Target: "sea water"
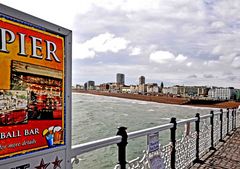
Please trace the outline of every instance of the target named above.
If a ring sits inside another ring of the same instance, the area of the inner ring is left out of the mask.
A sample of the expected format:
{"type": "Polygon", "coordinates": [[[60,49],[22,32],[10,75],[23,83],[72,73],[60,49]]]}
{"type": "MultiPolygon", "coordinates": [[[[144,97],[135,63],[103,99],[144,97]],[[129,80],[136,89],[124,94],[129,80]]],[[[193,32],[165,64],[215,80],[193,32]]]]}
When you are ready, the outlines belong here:
{"type": "MultiPolygon", "coordinates": [[[[165,104],[150,102],[126,99],[104,96],[77,93],[73,93],[72,102],[72,144],[74,145],[88,142],[116,135],[118,127],[123,126],[127,127],[127,131],[129,132],[147,128],[169,123],[171,117],[175,117],[179,120],[194,117],[196,113],[207,114],[210,112],[210,108],[201,108],[188,106],[184,106],[165,104]]],[[[80,156],[80,163],[74,166],[75,169],[113,169],[117,162],[117,148],[116,144],[111,146],[107,147],[84,154],[80,156]]],[[[147,147],[146,136],[128,141],[127,150],[127,160],[129,161],[138,157],[142,157],[143,151],[147,147]]],[[[160,143],[164,145],[169,141],[169,131],[160,132],[160,143]]]]}

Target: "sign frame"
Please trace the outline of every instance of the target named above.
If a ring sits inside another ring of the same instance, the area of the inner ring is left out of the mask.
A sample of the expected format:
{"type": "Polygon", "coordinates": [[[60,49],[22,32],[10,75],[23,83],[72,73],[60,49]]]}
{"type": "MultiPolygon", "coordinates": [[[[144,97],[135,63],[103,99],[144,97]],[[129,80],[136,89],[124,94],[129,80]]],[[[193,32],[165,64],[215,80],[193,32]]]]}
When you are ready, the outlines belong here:
{"type": "Polygon", "coordinates": [[[65,80],[64,87],[64,104],[65,110],[64,114],[65,138],[65,144],[61,146],[52,148],[35,151],[24,154],[18,155],[4,159],[0,159],[0,165],[7,165],[19,161],[19,162],[34,157],[38,157],[42,156],[46,154],[62,151],[64,151],[65,157],[64,168],[71,168],[71,141],[72,131],[71,133],[72,121],[72,94],[71,90],[72,84],[72,31],[44,20],[41,19],[20,11],[4,5],[0,3],[0,14],[11,18],[25,22],[40,28],[44,28],[44,30],[53,34],[58,35],[64,38],[64,82],[65,80]]]}
{"type": "Polygon", "coordinates": [[[149,153],[151,153],[155,151],[159,150],[160,147],[159,146],[160,143],[159,138],[159,134],[158,132],[156,133],[152,133],[147,135],[147,146],[148,144],[147,148],[149,153]]]}

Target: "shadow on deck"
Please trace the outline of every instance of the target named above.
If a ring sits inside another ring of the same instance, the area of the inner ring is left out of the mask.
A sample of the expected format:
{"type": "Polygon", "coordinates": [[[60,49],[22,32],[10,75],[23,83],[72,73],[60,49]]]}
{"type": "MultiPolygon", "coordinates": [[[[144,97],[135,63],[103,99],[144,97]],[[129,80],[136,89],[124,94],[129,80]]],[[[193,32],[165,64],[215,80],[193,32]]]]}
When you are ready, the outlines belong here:
{"type": "Polygon", "coordinates": [[[192,166],[191,169],[234,169],[240,169],[240,128],[237,129],[237,130],[233,132],[231,136],[226,137],[225,141],[227,141],[225,143],[221,143],[215,148],[218,150],[214,151],[211,151],[207,154],[201,159],[204,163],[203,164],[199,164],[197,163],[192,166]]]}

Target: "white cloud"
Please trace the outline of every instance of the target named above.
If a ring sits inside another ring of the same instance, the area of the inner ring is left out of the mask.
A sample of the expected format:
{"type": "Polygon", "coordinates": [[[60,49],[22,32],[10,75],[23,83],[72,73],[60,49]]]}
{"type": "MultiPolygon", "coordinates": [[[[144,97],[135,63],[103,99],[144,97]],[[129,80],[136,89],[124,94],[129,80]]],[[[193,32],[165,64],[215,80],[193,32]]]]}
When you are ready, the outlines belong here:
{"type": "Polygon", "coordinates": [[[219,29],[224,27],[225,25],[225,23],[221,21],[216,21],[212,23],[211,26],[212,28],[219,29]]]}
{"type": "Polygon", "coordinates": [[[182,62],[186,60],[187,58],[188,57],[181,55],[183,54],[180,54],[176,56],[172,53],[168,51],[154,51],[156,52],[151,53],[149,58],[150,60],[150,61],[162,64],[164,63],[177,62],[181,63],[182,62]]]}
{"type": "Polygon", "coordinates": [[[204,65],[211,67],[218,65],[220,62],[217,60],[210,60],[208,61],[204,61],[204,65]]]}
{"type": "Polygon", "coordinates": [[[240,68],[240,57],[235,57],[233,60],[232,65],[234,68],[240,68]]]}
{"type": "Polygon", "coordinates": [[[162,63],[166,63],[174,60],[175,58],[175,56],[171,53],[167,51],[157,51],[150,54],[150,61],[162,64],[162,63]]]}
{"type": "Polygon", "coordinates": [[[159,5],[159,0],[147,0],[149,1],[143,0],[119,0],[115,1],[111,0],[89,0],[95,5],[102,8],[109,10],[113,10],[120,9],[124,11],[133,12],[144,10],[147,10],[158,9],[159,5]]]}
{"type": "Polygon", "coordinates": [[[231,63],[233,60],[238,54],[236,53],[232,53],[228,54],[219,56],[219,60],[222,62],[227,63],[231,63]]]}
{"type": "Polygon", "coordinates": [[[137,47],[129,49],[131,50],[131,53],[128,55],[132,55],[132,56],[141,54],[141,48],[137,47]]]}
{"type": "Polygon", "coordinates": [[[111,52],[115,53],[119,52],[119,51],[127,48],[127,45],[131,42],[121,37],[117,37],[113,34],[109,33],[104,33],[92,38],[93,39],[88,40],[83,43],[73,46],[73,57],[76,58],[84,59],[87,58],[94,58],[97,52],[102,53],[107,52],[111,52]]]}
{"type": "Polygon", "coordinates": [[[186,65],[189,67],[193,66],[192,65],[192,62],[188,62],[186,65]]]}
{"type": "Polygon", "coordinates": [[[110,51],[116,53],[120,50],[128,48],[127,47],[127,46],[130,42],[121,37],[115,37],[115,35],[110,33],[104,33],[92,38],[92,39],[86,41],[84,44],[87,48],[91,49],[97,52],[106,52],[110,51]]]}
{"type": "Polygon", "coordinates": [[[73,43],[73,48],[72,46],[73,52],[72,51],[73,55],[73,58],[78,59],[88,59],[86,58],[92,59],[96,56],[96,52],[90,49],[83,44],[81,44],[73,43]]]}
{"type": "Polygon", "coordinates": [[[213,48],[212,53],[213,54],[220,54],[222,48],[221,45],[217,45],[217,46],[213,48]]]}
{"type": "MultiPolygon", "coordinates": [[[[233,76],[240,77],[240,71],[235,71],[240,67],[239,58],[240,26],[239,22],[240,0],[231,0],[230,4],[228,0],[202,0],[198,1],[184,0],[115,0],[87,0],[71,1],[69,4],[62,0],[56,2],[44,0],[40,1],[24,0],[19,1],[13,0],[1,0],[2,3],[32,15],[70,29],[73,31],[73,58],[92,59],[88,64],[95,66],[101,56],[105,58],[101,59],[104,65],[112,65],[119,63],[122,67],[118,70],[120,73],[124,66],[137,65],[146,65],[147,69],[143,71],[152,78],[159,75],[159,79],[166,77],[169,79],[183,81],[191,73],[199,76],[199,72],[203,74],[222,74],[222,72],[234,72],[233,76]],[[123,57],[116,57],[113,59],[108,59],[112,54],[119,52],[117,55],[137,55],[137,59],[129,57],[129,59],[121,60],[123,57]],[[169,71],[171,66],[178,70],[182,75],[181,77],[173,71],[169,71]],[[154,64],[154,63],[163,64],[160,66],[154,64]],[[112,52],[109,56],[107,52],[112,52]],[[151,69],[156,66],[156,70],[151,69]]],[[[226,85],[233,82],[223,80],[218,80],[214,79],[214,82],[226,85]]],[[[99,66],[98,73],[107,72],[107,66],[99,66]]],[[[76,71],[81,66],[85,62],[77,62],[76,71]]],[[[95,72],[89,72],[88,77],[92,76],[95,72]]],[[[239,81],[234,85],[240,87],[239,81]]],[[[204,84],[207,81],[200,81],[204,84]]],[[[100,77],[104,81],[105,77],[100,77]]],[[[192,83],[196,83],[196,78],[192,83]]],[[[213,79],[208,79],[209,83],[213,79]]],[[[83,74],[87,72],[83,70],[83,74]]],[[[138,71],[135,76],[138,76],[138,71]]],[[[82,78],[85,76],[78,76],[82,78]]]]}
{"type": "Polygon", "coordinates": [[[180,54],[174,59],[178,62],[182,62],[186,60],[187,58],[188,57],[181,55],[183,54],[180,54]]]}

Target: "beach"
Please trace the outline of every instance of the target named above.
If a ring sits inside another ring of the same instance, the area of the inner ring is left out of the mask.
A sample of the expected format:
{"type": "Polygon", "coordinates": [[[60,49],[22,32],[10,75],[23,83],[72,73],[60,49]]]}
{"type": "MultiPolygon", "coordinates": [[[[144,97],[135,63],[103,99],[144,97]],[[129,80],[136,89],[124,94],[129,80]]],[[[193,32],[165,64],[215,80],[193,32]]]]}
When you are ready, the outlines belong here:
{"type": "Polygon", "coordinates": [[[221,108],[235,108],[239,107],[240,103],[240,102],[232,101],[213,102],[212,103],[206,102],[195,102],[197,101],[192,102],[191,100],[187,98],[175,97],[163,95],[154,96],[146,95],[135,94],[121,93],[100,92],[99,91],[91,90],[87,90],[89,91],[83,90],[73,89],[72,92],[83,93],[85,93],[97,95],[108,96],[122,98],[138,100],[155,102],[159,103],[172,104],[181,105],[185,105],[201,107],[221,108]]]}

